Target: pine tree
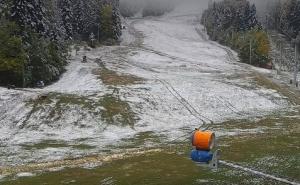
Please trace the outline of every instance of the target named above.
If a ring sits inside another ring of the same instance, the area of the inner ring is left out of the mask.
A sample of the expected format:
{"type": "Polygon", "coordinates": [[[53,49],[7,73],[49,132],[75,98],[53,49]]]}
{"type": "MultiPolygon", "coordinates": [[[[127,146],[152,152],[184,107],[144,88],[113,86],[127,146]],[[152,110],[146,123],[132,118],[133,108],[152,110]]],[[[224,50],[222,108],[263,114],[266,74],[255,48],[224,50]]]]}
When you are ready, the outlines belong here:
{"type": "Polygon", "coordinates": [[[98,24],[97,21],[98,17],[100,16],[98,12],[101,8],[101,6],[99,6],[99,2],[92,0],[75,0],[73,6],[73,19],[72,23],[73,27],[73,31],[82,38],[88,39],[88,37],[91,31],[97,31],[98,24]]]}
{"type": "Polygon", "coordinates": [[[1,18],[2,17],[4,16],[4,1],[0,1],[0,20],[1,18]]]}
{"type": "Polygon", "coordinates": [[[116,40],[118,40],[120,37],[122,33],[121,31],[122,27],[121,23],[120,14],[119,10],[115,7],[114,9],[113,7],[112,16],[112,21],[113,25],[112,29],[113,33],[113,38],[116,40]]]}
{"type": "Polygon", "coordinates": [[[259,26],[256,16],[256,7],[253,3],[250,8],[250,5],[248,1],[245,8],[244,17],[244,31],[253,29],[254,27],[259,26]]]}
{"type": "Polygon", "coordinates": [[[73,13],[71,7],[71,1],[69,0],[61,0],[59,4],[59,7],[61,11],[62,20],[63,26],[66,32],[66,39],[71,39],[73,36],[73,30],[72,21],[74,20],[73,13]]]}
{"type": "Polygon", "coordinates": [[[248,21],[250,17],[250,6],[249,2],[246,2],[246,4],[239,8],[239,23],[240,21],[239,29],[240,31],[244,31],[249,30],[248,23],[248,21]]]}
{"type": "Polygon", "coordinates": [[[59,7],[57,6],[59,5],[61,0],[43,0],[43,5],[45,8],[45,15],[49,29],[49,33],[48,35],[52,41],[58,41],[58,40],[62,41],[67,38],[68,38],[66,32],[62,19],[62,12],[61,12],[59,7]]]}
{"type": "Polygon", "coordinates": [[[9,10],[9,6],[10,7],[12,2],[10,1],[12,0],[0,0],[0,18],[4,18],[3,17],[5,18],[7,15],[9,10]]]}
{"type": "Polygon", "coordinates": [[[256,15],[256,13],[257,13],[255,4],[254,3],[251,7],[250,12],[250,16],[248,20],[248,24],[250,29],[254,28],[255,26],[259,25],[256,15]]]}
{"type": "Polygon", "coordinates": [[[292,38],[296,38],[298,33],[300,30],[300,2],[296,0],[293,0],[291,3],[291,12],[289,14],[289,29],[288,31],[290,35],[292,38]]]}
{"type": "Polygon", "coordinates": [[[47,84],[58,79],[63,72],[66,64],[67,42],[63,41],[73,36],[75,39],[83,39],[87,41],[91,35],[90,39],[95,45],[95,35],[90,33],[96,33],[103,36],[103,39],[118,39],[121,34],[121,24],[119,12],[119,0],[0,0],[0,84],[13,84],[19,86],[28,85],[35,86],[37,82],[42,80],[47,84]],[[107,20],[101,21],[101,9],[108,4],[111,7],[106,12],[107,20]],[[79,37],[75,37],[76,33],[79,37]]]}
{"type": "Polygon", "coordinates": [[[208,34],[212,40],[215,40],[222,44],[233,47],[233,49],[237,49],[241,58],[245,62],[249,62],[250,39],[251,40],[253,53],[252,60],[252,64],[256,65],[260,65],[265,64],[268,60],[268,53],[270,48],[269,46],[267,34],[266,34],[260,29],[260,25],[256,17],[256,7],[252,5],[246,0],[223,0],[225,1],[215,2],[203,13],[201,22],[206,28],[208,34]]]}
{"type": "Polygon", "coordinates": [[[87,10],[83,10],[83,0],[75,0],[73,4],[73,18],[74,18],[72,22],[73,28],[73,30],[75,33],[80,35],[82,32],[84,28],[84,25],[83,12],[87,10]]]}
{"type": "Polygon", "coordinates": [[[11,8],[11,19],[17,23],[23,30],[30,29],[44,36],[47,34],[47,27],[45,23],[46,22],[42,5],[40,0],[13,0],[13,4],[11,8]]]}

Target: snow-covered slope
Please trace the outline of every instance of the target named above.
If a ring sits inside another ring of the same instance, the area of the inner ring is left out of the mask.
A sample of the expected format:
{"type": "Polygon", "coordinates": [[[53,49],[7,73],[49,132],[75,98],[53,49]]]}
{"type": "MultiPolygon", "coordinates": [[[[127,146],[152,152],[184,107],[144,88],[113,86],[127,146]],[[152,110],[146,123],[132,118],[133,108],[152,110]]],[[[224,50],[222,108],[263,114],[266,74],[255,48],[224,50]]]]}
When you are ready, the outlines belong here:
{"type": "MultiPolygon", "coordinates": [[[[146,86],[150,88],[144,95],[157,102],[156,108],[150,108],[146,106],[142,109],[138,110],[142,119],[139,124],[143,125],[143,129],[155,130],[158,132],[174,132],[174,135],[178,135],[178,130],[183,130],[187,128],[192,129],[202,124],[200,120],[191,114],[174,95],[167,90],[173,88],[199,112],[206,122],[210,121],[219,122],[236,118],[248,118],[265,115],[289,105],[276,91],[257,86],[251,76],[252,68],[241,65],[237,62],[237,54],[229,49],[218,44],[208,40],[201,28],[196,21],[197,16],[191,15],[175,16],[173,11],[173,13],[164,17],[138,21],[135,25],[136,31],[144,33],[144,41],[142,45],[142,50],[136,50],[132,52],[128,58],[133,66],[126,71],[150,80],[146,86]],[[167,87],[159,81],[163,80],[168,83],[167,87]]],[[[138,96],[134,91],[132,97],[138,96]]],[[[142,104],[147,105],[146,101],[142,104]]]]}
{"type": "Polygon", "coordinates": [[[92,73],[93,70],[99,68],[98,64],[94,62],[96,59],[98,57],[92,54],[94,53],[90,52],[89,53],[88,63],[82,63],[82,56],[87,52],[81,51],[78,56],[73,56],[69,65],[67,66],[66,71],[58,82],[45,88],[46,91],[51,91],[65,93],[76,93],[80,94],[84,93],[97,91],[102,90],[104,90],[101,81],[96,78],[92,73]]]}
{"type": "MultiPolygon", "coordinates": [[[[229,49],[207,40],[204,33],[195,21],[197,17],[195,13],[173,12],[163,17],[132,20],[127,23],[128,28],[124,35],[124,42],[122,46],[103,47],[89,51],[81,50],[78,56],[73,55],[66,72],[58,82],[42,90],[7,90],[0,87],[0,145],[1,149],[0,164],[5,165],[20,164],[28,162],[44,161],[94,153],[117,148],[121,145],[131,143],[126,139],[133,138],[139,134],[152,132],[154,136],[169,136],[168,140],[187,133],[192,129],[202,124],[201,118],[207,122],[211,120],[218,123],[231,119],[253,118],[263,115],[267,115],[275,111],[279,111],[288,106],[288,102],[275,91],[266,89],[257,85],[251,77],[251,68],[245,68],[238,64],[236,54],[229,49]],[[118,95],[122,101],[127,101],[138,118],[134,126],[109,124],[104,120],[101,113],[107,111],[98,103],[105,94],[113,94],[114,88],[118,88],[118,95]],[[123,73],[134,75],[145,79],[143,83],[126,86],[110,87],[102,83],[94,73],[99,67],[95,60],[101,56],[108,68],[123,73]],[[88,63],[84,64],[80,62],[83,55],[87,55],[88,63]],[[42,95],[46,95],[51,98],[43,99],[42,95]],[[186,107],[190,107],[189,111],[186,107]]],[[[147,145],[158,144],[148,141],[147,145]]]]}

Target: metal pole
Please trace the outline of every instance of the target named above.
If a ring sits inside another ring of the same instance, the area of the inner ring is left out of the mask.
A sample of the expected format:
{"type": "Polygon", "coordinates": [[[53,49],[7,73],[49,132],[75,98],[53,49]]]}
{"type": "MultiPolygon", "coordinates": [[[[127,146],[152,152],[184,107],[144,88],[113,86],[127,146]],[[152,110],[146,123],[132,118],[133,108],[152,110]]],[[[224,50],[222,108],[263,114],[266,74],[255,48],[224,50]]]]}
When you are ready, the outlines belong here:
{"type": "Polygon", "coordinates": [[[295,64],[294,79],[294,84],[297,85],[297,79],[298,67],[297,52],[297,45],[295,42],[295,64]]]}
{"type": "Polygon", "coordinates": [[[252,40],[250,38],[250,65],[252,65],[252,40]]]}
{"type": "Polygon", "coordinates": [[[282,69],[283,59],[282,47],[282,43],[280,43],[280,62],[279,71],[280,73],[282,69]]]}
{"type": "Polygon", "coordinates": [[[25,88],[25,68],[24,70],[25,66],[24,62],[23,61],[22,70],[22,87],[25,88]]]}
{"type": "Polygon", "coordinates": [[[100,40],[100,24],[98,24],[98,43],[100,40]]]}

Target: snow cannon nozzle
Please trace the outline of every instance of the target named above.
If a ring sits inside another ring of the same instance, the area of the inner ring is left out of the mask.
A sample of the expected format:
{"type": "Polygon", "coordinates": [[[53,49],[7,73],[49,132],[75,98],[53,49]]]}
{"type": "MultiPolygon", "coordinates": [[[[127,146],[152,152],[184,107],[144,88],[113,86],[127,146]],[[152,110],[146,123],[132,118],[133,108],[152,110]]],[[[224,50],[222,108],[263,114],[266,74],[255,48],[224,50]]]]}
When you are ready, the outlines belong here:
{"type": "Polygon", "coordinates": [[[198,129],[197,129],[193,132],[192,139],[192,145],[198,150],[200,150],[209,151],[213,149],[215,145],[215,136],[214,132],[208,131],[202,131],[198,129]]]}

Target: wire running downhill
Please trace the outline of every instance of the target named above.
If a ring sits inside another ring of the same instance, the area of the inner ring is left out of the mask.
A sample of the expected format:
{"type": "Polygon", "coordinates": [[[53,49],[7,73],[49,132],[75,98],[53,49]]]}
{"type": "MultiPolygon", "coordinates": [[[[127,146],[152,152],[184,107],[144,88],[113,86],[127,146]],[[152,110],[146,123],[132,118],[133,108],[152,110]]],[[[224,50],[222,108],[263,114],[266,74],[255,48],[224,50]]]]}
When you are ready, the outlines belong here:
{"type": "Polygon", "coordinates": [[[157,82],[158,81],[174,96],[190,113],[192,115],[197,119],[202,122],[202,125],[198,127],[200,128],[198,129],[203,128],[208,124],[212,124],[215,122],[209,118],[203,115],[196,110],[187,100],[183,97],[182,96],[171,84],[165,80],[157,78],[157,82]]]}

